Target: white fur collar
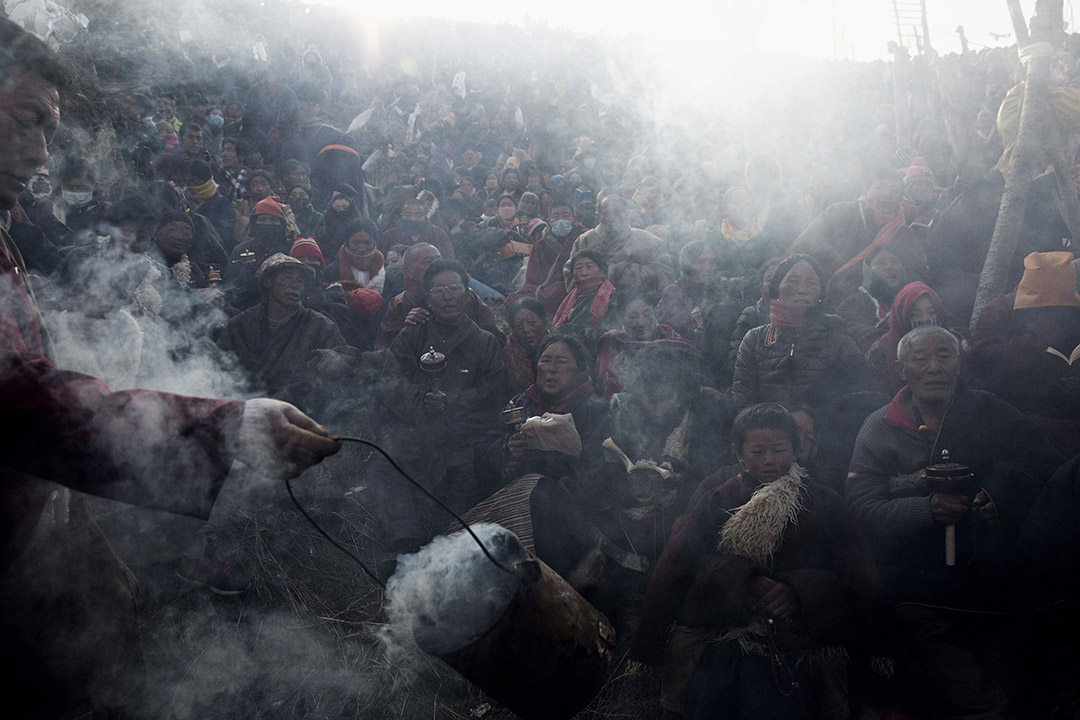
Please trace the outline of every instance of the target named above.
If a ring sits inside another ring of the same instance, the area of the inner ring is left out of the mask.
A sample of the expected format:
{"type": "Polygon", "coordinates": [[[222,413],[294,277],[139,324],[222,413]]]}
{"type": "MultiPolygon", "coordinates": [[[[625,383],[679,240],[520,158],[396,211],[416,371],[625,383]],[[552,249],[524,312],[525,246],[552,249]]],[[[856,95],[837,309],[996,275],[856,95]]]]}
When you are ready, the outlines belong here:
{"type": "Polygon", "coordinates": [[[794,462],[788,473],[775,480],[756,489],[749,500],[734,511],[721,530],[718,539],[718,550],[748,558],[768,568],[771,564],[773,556],[782,543],[784,532],[789,524],[797,524],[799,514],[803,508],[805,491],[808,475],[806,470],[794,462]]]}

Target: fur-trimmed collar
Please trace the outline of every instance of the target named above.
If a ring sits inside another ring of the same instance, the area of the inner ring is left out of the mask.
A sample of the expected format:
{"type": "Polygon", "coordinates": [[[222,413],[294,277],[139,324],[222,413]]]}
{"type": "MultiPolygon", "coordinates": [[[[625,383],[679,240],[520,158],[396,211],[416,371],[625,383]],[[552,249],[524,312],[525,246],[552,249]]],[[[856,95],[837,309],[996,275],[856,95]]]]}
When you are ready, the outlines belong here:
{"type": "Polygon", "coordinates": [[[787,526],[797,524],[799,514],[804,507],[806,486],[808,481],[808,472],[795,462],[787,473],[776,480],[756,489],[746,503],[733,511],[732,515],[723,526],[718,536],[718,551],[748,558],[767,568],[771,567],[773,556],[781,544],[787,526]]]}

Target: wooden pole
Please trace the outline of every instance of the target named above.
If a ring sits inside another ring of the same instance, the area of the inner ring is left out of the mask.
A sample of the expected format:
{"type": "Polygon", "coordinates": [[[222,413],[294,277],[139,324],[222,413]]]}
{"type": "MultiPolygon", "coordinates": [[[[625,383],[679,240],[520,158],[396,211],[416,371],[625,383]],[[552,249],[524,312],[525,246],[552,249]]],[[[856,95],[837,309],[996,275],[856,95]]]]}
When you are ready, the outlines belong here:
{"type": "MultiPolygon", "coordinates": [[[[1026,64],[1025,90],[1013,160],[1006,182],[992,240],[980,277],[969,329],[973,333],[982,309],[994,298],[1006,292],[1013,257],[1016,251],[1031,184],[1037,167],[1045,167],[1045,154],[1043,150],[1051,121],[1046,94],[1050,73],[1052,58],[1047,54],[1031,57],[1026,64]]],[[[1040,15],[1038,6],[1032,19],[1031,42],[1049,42],[1049,23],[1040,15]]],[[[1018,0],[1007,0],[1014,22],[1018,21],[1013,8],[1019,9],[1018,0]]],[[[1027,37],[1027,29],[1020,16],[1020,24],[1015,26],[1018,36],[1022,33],[1027,37]]]]}
{"type": "Polygon", "coordinates": [[[1019,1],[1020,0],[1006,0],[1013,25],[1018,47],[1021,48],[1029,44],[1030,40],[1027,27],[1019,1]]]}
{"type": "Polygon", "coordinates": [[[893,72],[894,88],[894,109],[896,141],[897,150],[905,150],[911,146],[911,130],[909,126],[907,99],[908,90],[907,85],[907,72],[909,56],[907,49],[900,45],[896,45],[893,52],[894,58],[893,72]]]}

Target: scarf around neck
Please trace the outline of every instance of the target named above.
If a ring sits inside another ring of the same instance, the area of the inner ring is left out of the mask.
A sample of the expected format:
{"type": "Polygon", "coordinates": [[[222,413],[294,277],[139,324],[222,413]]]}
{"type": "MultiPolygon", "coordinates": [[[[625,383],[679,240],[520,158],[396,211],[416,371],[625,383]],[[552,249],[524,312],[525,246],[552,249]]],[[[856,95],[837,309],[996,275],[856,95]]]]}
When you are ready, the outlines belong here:
{"type": "Polygon", "coordinates": [[[871,204],[865,196],[861,196],[858,201],[863,211],[870,211],[875,224],[879,225],[879,229],[873,241],[834,272],[826,285],[826,294],[830,289],[833,281],[851,268],[862,263],[872,251],[890,242],[902,228],[907,225],[909,212],[913,214],[914,208],[903,202],[895,214],[886,214],[871,204]]]}
{"type": "Polygon", "coordinates": [[[356,279],[352,272],[352,268],[367,273],[373,279],[383,267],[384,259],[383,253],[377,250],[365,256],[355,254],[349,251],[346,245],[342,245],[338,253],[339,271],[339,280],[344,281],[356,282],[356,279]]]}
{"type": "Polygon", "coordinates": [[[553,324],[557,326],[564,324],[577,304],[579,299],[592,292],[596,292],[589,307],[590,317],[589,325],[594,329],[598,329],[607,312],[615,288],[604,275],[597,275],[575,284],[573,288],[559,306],[556,312],[553,324]]]}
{"type": "Polygon", "coordinates": [[[805,323],[808,307],[775,299],[771,301],[769,326],[766,332],[766,345],[771,346],[777,342],[782,328],[801,328],[805,323]]]}
{"type": "Polygon", "coordinates": [[[526,390],[525,394],[535,405],[535,415],[541,415],[548,413],[565,413],[570,405],[579,399],[591,395],[593,391],[593,382],[587,370],[580,373],[563,393],[556,397],[549,397],[540,390],[535,383],[526,390]]]}

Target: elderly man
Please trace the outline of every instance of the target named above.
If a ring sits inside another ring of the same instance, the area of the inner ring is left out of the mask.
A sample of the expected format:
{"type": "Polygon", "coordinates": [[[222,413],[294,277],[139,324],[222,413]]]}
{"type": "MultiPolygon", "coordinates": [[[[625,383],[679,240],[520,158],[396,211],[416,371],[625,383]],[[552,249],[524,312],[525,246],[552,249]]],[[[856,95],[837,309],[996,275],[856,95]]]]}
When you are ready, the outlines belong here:
{"type": "Polygon", "coordinates": [[[345,346],[346,342],[334,322],[324,315],[303,306],[302,301],[306,288],[316,280],[316,272],[311,266],[295,258],[277,252],[262,263],[256,275],[256,280],[263,293],[263,302],[229,319],[217,341],[221,347],[234,353],[241,364],[271,396],[292,399],[300,404],[306,398],[311,372],[309,364],[320,350],[345,346]]]}
{"type": "MultiPolygon", "coordinates": [[[[475,450],[483,448],[485,433],[498,421],[497,412],[506,399],[501,393],[505,386],[502,341],[482,329],[468,317],[468,274],[457,261],[437,260],[424,272],[423,283],[429,317],[425,322],[404,327],[391,344],[379,388],[385,423],[382,431],[391,453],[404,468],[459,513],[481,498],[474,468],[475,450]],[[420,360],[433,349],[446,357],[442,370],[420,360]]],[[[370,466],[372,501],[383,532],[383,543],[387,553],[382,571],[390,571],[399,553],[414,552],[432,536],[432,527],[425,527],[412,487],[378,457],[370,466]]],[[[440,514],[437,519],[440,528],[451,519],[440,514]]]]}
{"type": "MultiPolygon", "coordinates": [[[[425,322],[430,315],[427,305],[427,298],[422,285],[422,280],[429,266],[442,257],[438,249],[428,243],[420,243],[407,248],[403,258],[403,270],[404,290],[394,295],[383,293],[388,299],[375,344],[375,349],[379,351],[389,348],[395,337],[404,327],[425,322]]],[[[466,301],[466,314],[482,328],[504,343],[505,337],[498,328],[491,310],[472,289],[467,288],[466,301]]]]}
{"type": "MultiPolygon", "coordinates": [[[[46,355],[37,310],[22,261],[7,232],[0,227],[0,410],[6,430],[0,452],[0,580],[8,580],[13,567],[30,568],[33,584],[5,584],[0,596],[0,670],[7,681],[8,701],[20,713],[45,717],[71,716],[89,700],[104,715],[131,701],[112,683],[118,648],[138,649],[131,612],[132,597],[123,590],[123,573],[100,533],[89,530],[94,540],[69,546],[59,574],[39,563],[38,549],[26,550],[56,482],[88,493],[205,518],[219,494],[234,459],[249,464],[266,475],[295,474],[337,449],[326,430],[291,405],[271,400],[230,401],[193,398],[140,390],[112,392],[96,378],[56,368],[46,355]],[[85,572],[93,572],[95,598],[80,597],[77,587],[85,582],[85,572]],[[68,591],[61,602],[35,594],[48,584],[68,591]],[[72,612],[92,608],[111,608],[104,614],[72,612]],[[86,557],[99,553],[91,571],[86,557]]],[[[68,71],[44,44],[5,19],[0,19],[0,209],[7,211],[47,156],[47,145],[59,124],[60,90],[68,87],[68,71]]],[[[70,535],[77,519],[74,514],[58,535],[70,535]]]]}
{"type": "MultiPolygon", "coordinates": [[[[621,195],[609,195],[600,203],[600,222],[597,227],[584,233],[574,241],[569,257],[576,257],[582,250],[594,250],[600,252],[609,264],[608,278],[617,289],[627,289],[638,287],[646,291],[658,293],[674,280],[674,274],[663,241],[651,233],[630,226],[627,202],[621,195]]],[[[563,267],[564,279],[568,289],[571,284],[571,269],[569,259],[563,267]]]]}
{"type": "Polygon", "coordinates": [[[1020,527],[1043,483],[1063,461],[1033,423],[1013,407],[990,393],[972,390],[960,383],[959,347],[956,337],[942,327],[917,327],[900,340],[897,362],[905,385],[890,404],[869,416],[857,437],[845,494],[872,545],[887,595],[896,605],[893,612],[898,638],[918,693],[911,693],[927,705],[916,711],[934,718],[1001,717],[1008,698],[989,671],[990,663],[1010,656],[1010,615],[1016,601],[1009,594],[1016,581],[1010,561],[1020,527]],[[946,485],[926,476],[939,474],[945,461],[966,465],[974,482],[946,485]],[[955,565],[946,565],[946,537],[955,534],[955,565]]]}

